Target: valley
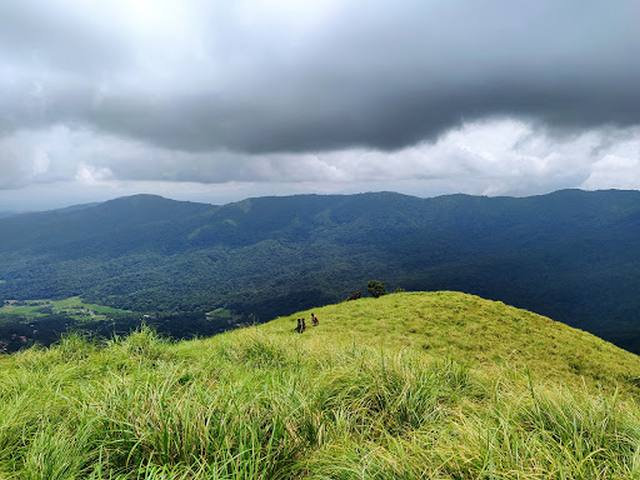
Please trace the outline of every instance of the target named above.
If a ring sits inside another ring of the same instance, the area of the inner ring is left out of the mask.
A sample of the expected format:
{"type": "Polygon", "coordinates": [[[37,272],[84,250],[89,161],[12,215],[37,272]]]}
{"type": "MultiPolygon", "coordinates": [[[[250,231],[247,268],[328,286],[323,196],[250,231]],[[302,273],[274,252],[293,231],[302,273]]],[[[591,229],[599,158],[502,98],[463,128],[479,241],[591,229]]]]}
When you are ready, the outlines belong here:
{"type": "Polygon", "coordinates": [[[251,319],[222,308],[209,312],[196,312],[173,314],[135,312],[106,306],[86,303],[79,296],[57,300],[46,299],[30,300],[5,300],[0,310],[0,353],[13,353],[37,345],[46,347],[60,341],[65,335],[76,334],[101,341],[105,341],[120,335],[127,335],[144,325],[153,328],[163,335],[176,339],[189,338],[211,335],[249,323],[251,319]]]}
{"type": "MultiPolygon", "coordinates": [[[[368,280],[382,280],[389,290],[455,290],[477,294],[541,313],[593,333],[635,352],[640,351],[640,241],[640,192],[630,191],[596,191],[567,190],[540,196],[520,198],[455,195],[424,199],[387,192],[356,195],[265,197],[219,206],[141,195],[56,211],[21,215],[0,220],[0,301],[45,298],[58,300],[80,296],[88,304],[135,312],[136,322],[144,315],[178,319],[194,318],[197,325],[206,325],[206,313],[222,309],[233,313],[231,324],[261,322],[308,307],[340,301],[356,290],[365,293],[368,280]]],[[[179,336],[209,333],[212,328],[177,328],[179,336]]]]}
{"type": "Polygon", "coordinates": [[[35,300],[5,300],[4,305],[0,307],[0,323],[3,319],[8,319],[19,317],[25,321],[29,321],[35,319],[45,317],[49,315],[60,315],[67,316],[71,319],[79,321],[88,320],[108,320],[110,315],[115,315],[131,313],[124,310],[117,309],[100,305],[85,304],[79,296],[58,300],[43,299],[35,300]]]}

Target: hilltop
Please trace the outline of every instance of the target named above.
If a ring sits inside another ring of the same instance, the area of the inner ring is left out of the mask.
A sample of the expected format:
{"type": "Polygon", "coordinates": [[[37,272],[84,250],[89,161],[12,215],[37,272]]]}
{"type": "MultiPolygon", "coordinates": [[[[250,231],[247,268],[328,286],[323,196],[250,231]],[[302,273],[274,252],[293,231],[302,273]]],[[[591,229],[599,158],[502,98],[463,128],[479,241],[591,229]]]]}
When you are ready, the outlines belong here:
{"type": "Polygon", "coordinates": [[[636,478],[640,473],[637,449],[640,439],[640,358],[591,335],[532,313],[470,295],[448,292],[394,294],[315,308],[321,324],[300,335],[293,332],[296,317],[310,315],[310,310],[205,339],[172,343],[161,340],[147,329],[99,347],[73,335],[47,351],[33,349],[0,359],[0,478],[96,479],[327,478],[540,479],[636,478]]]}

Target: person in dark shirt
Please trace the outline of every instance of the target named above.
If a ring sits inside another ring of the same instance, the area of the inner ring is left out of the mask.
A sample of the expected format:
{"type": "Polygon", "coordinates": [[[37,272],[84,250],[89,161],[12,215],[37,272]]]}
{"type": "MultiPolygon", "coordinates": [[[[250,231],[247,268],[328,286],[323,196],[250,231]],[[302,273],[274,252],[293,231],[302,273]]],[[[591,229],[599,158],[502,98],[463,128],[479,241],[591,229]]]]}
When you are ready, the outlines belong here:
{"type": "Polygon", "coordinates": [[[306,329],[306,323],[304,318],[298,318],[297,321],[297,325],[295,329],[295,332],[299,333],[303,333],[306,329]]]}

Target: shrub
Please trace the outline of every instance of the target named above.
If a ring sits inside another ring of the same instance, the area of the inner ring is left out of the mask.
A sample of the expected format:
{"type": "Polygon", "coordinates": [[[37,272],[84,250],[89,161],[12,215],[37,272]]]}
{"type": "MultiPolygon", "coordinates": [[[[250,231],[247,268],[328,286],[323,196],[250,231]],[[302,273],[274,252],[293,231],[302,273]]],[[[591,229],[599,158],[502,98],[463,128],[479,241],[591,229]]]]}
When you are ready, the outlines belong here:
{"type": "Polygon", "coordinates": [[[361,291],[353,291],[347,298],[346,300],[349,301],[360,299],[362,296],[362,295],[361,291]]]}
{"type": "Polygon", "coordinates": [[[369,294],[375,298],[378,298],[386,294],[385,286],[383,282],[376,280],[369,281],[367,286],[369,294]]]}

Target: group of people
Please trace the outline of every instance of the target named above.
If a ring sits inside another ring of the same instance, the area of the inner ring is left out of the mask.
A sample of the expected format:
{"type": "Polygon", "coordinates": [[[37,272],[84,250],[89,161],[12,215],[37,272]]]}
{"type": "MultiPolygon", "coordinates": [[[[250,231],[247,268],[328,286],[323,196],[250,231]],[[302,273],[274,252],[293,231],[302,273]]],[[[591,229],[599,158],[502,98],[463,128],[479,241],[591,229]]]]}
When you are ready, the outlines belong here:
{"type": "MultiPolygon", "coordinates": [[[[306,321],[304,317],[297,319],[297,325],[295,329],[296,333],[303,333],[306,329],[306,321]]],[[[315,327],[319,325],[319,320],[317,316],[313,313],[311,313],[311,323],[313,327],[315,327]]]]}

